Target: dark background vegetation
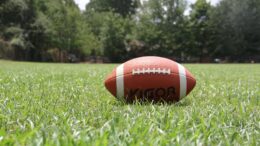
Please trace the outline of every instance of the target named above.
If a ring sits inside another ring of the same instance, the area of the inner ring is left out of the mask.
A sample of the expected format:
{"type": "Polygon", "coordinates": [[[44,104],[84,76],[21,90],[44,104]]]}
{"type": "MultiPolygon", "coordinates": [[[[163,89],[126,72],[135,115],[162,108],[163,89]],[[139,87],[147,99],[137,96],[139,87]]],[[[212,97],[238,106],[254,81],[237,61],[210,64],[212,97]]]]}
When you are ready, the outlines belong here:
{"type": "Polygon", "coordinates": [[[65,62],[77,62],[81,61],[104,62],[121,62],[129,59],[135,57],[147,55],[155,55],[167,57],[182,62],[259,62],[260,58],[260,0],[222,0],[218,5],[213,6],[205,0],[199,0],[191,6],[191,10],[189,14],[183,14],[188,7],[186,0],[150,0],[142,3],[138,0],[91,0],[86,6],[86,10],[81,12],[73,0],[0,0],[0,59],[6,59],[26,61],[65,62]]]}

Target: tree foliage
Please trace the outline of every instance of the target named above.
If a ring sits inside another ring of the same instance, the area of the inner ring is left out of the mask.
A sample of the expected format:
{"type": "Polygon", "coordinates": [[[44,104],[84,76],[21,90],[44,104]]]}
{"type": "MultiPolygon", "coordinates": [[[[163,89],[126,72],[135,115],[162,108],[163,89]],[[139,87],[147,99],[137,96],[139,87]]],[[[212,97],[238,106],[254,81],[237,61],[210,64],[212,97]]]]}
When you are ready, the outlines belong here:
{"type": "Polygon", "coordinates": [[[190,40],[191,42],[190,49],[192,50],[188,53],[198,56],[199,56],[201,62],[204,57],[211,55],[212,51],[212,39],[211,37],[213,36],[214,30],[211,25],[211,23],[210,12],[212,8],[210,4],[210,3],[205,0],[197,0],[195,4],[193,5],[192,6],[192,10],[190,16],[189,25],[190,29],[190,33],[192,37],[190,40]]]}
{"type": "Polygon", "coordinates": [[[68,61],[68,57],[72,55],[82,61],[89,56],[102,56],[113,62],[120,62],[135,57],[146,55],[158,55],[173,58],[179,61],[201,62],[206,61],[211,61],[215,58],[224,58],[235,61],[248,60],[259,60],[260,48],[260,4],[259,0],[223,0],[214,7],[206,0],[198,0],[193,4],[188,7],[186,0],[148,0],[144,1],[136,0],[91,0],[86,6],[86,11],[81,11],[73,0],[1,0],[0,7],[0,57],[18,60],[41,61],[68,61]],[[191,10],[187,12],[189,7],[191,10]]]}
{"type": "Polygon", "coordinates": [[[89,4],[86,6],[86,10],[88,11],[97,12],[107,12],[111,11],[115,13],[117,13],[124,17],[134,14],[135,14],[137,8],[139,3],[140,3],[139,0],[90,0],[89,4]]]}
{"type": "Polygon", "coordinates": [[[256,0],[249,0],[245,1],[241,0],[222,0],[218,6],[214,8],[214,11],[212,15],[213,20],[212,20],[217,32],[215,41],[215,45],[218,50],[218,55],[223,56],[232,56],[251,55],[258,54],[259,56],[260,50],[260,24],[259,26],[260,20],[260,1],[256,0]]]}
{"type": "Polygon", "coordinates": [[[178,34],[182,33],[182,28],[185,24],[185,19],[184,15],[185,7],[186,6],[184,2],[180,0],[150,0],[142,5],[141,11],[143,12],[138,15],[139,19],[136,28],[136,39],[145,42],[147,50],[145,52],[152,55],[156,55],[169,56],[173,54],[180,54],[182,47],[180,42],[184,41],[182,37],[178,37],[178,34]]]}

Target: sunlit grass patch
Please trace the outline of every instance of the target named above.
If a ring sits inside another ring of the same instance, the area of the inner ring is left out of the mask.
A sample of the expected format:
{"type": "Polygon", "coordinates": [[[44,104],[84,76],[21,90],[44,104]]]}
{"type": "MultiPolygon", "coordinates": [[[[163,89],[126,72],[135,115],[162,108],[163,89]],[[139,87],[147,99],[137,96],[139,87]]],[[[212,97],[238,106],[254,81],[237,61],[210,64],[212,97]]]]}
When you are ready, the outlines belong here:
{"type": "Polygon", "coordinates": [[[179,103],[171,105],[163,104],[124,104],[118,101],[104,88],[103,81],[105,77],[116,65],[63,64],[22,63],[0,61],[0,145],[14,144],[27,145],[45,144],[54,145],[169,145],[260,145],[260,108],[259,104],[260,96],[260,65],[239,64],[229,65],[185,65],[195,76],[197,80],[197,84],[194,90],[185,98],[179,103]]]}

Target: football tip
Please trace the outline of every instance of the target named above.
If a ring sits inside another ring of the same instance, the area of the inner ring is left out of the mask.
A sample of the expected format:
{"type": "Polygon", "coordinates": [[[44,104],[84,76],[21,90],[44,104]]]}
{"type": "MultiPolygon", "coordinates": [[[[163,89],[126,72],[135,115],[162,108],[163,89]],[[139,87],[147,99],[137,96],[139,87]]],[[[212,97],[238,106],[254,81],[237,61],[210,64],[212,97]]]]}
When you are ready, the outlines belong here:
{"type": "Polygon", "coordinates": [[[106,89],[114,96],[116,96],[116,82],[115,77],[116,79],[115,71],[111,71],[113,72],[109,74],[105,79],[104,84],[106,89]]]}
{"type": "Polygon", "coordinates": [[[190,75],[187,79],[187,95],[193,90],[196,85],[196,80],[193,75],[191,77],[190,75]]]}

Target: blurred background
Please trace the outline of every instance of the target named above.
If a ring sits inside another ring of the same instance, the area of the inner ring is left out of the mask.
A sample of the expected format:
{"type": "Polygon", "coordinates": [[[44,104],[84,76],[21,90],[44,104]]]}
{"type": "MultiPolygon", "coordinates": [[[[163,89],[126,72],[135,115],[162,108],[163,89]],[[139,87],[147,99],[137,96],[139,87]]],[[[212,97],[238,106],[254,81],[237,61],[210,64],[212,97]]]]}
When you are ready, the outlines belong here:
{"type": "Polygon", "coordinates": [[[125,61],[132,58],[147,55],[154,55],[166,57],[180,62],[197,63],[227,63],[231,62],[240,63],[253,63],[260,62],[260,0],[74,0],[0,0],[0,59],[23,61],[52,62],[82,62],[105,63],[116,63],[125,61]]]}

